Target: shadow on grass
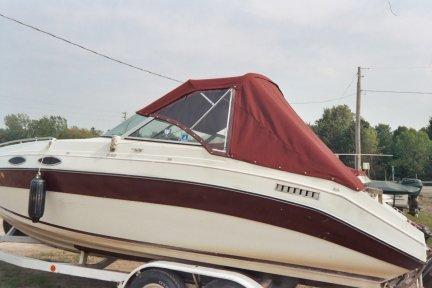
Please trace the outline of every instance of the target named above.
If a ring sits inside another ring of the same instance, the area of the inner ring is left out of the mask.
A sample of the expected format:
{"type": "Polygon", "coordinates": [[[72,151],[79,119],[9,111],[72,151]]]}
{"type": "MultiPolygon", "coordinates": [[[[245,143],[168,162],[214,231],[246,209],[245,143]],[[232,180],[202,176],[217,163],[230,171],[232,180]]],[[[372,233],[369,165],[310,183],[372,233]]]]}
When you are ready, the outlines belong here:
{"type": "Polygon", "coordinates": [[[0,288],[115,288],[117,284],[112,283],[87,279],[69,276],[36,271],[20,268],[0,262],[0,288]]]}

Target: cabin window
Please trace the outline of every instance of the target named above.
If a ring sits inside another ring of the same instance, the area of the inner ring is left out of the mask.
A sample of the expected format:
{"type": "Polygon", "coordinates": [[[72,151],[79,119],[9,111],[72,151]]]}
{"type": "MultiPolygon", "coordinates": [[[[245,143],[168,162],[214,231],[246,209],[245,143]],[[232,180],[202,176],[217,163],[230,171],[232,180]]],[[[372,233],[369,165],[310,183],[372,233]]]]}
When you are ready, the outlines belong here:
{"type": "Polygon", "coordinates": [[[55,157],[49,156],[48,157],[44,157],[39,159],[38,162],[42,163],[44,165],[51,165],[49,166],[57,165],[61,163],[61,160],[55,157]]]}
{"type": "Polygon", "coordinates": [[[16,157],[12,157],[14,158],[9,159],[9,163],[13,165],[18,165],[22,164],[26,161],[25,158],[18,156],[16,157]]]}
{"type": "Polygon", "coordinates": [[[186,132],[177,126],[161,120],[154,119],[143,126],[128,136],[128,138],[148,139],[151,140],[173,142],[179,142],[187,144],[199,144],[197,140],[186,132]]]}
{"type": "Polygon", "coordinates": [[[228,139],[230,123],[234,90],[232,89],[221,89],[215,90],[196,91],[159,110],[155,114],[161,118],[177,122],[188,128],[202,139],[204,144],[212,150],[222,152],[226,152],[228,144],[228,139]]]}

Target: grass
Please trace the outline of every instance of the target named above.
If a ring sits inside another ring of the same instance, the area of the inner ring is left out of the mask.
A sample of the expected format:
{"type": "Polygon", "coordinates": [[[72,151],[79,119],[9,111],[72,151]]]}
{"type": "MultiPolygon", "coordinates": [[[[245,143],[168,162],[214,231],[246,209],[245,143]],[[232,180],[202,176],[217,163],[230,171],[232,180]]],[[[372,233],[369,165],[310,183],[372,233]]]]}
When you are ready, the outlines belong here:
{"type": "Polygon", "coordinates": [[[112,283],[81,278],[64,275],[50,273],[18,268],[14,266],[0,262],[0,288],[113,288],[117,286],[112,283]]]}
{"type": "Polygon", "coordinates": [[[28,288],[39,287],[54,288],[56,286],[49,282],[49,278],[44,275],[34,273],[30,273],[21,269],[6,264],[0,263],[0,276],[1,280],[0,284],[0,288],[5,288],[28,287],[28,288]]]}
{"type": "MultiPolygon", "coordinates": [[[[406,216],[412,221],[418,224],[421,224],[426,226],[430,228],[432,228],[432,215],[426,212],[420,211],[418,218],[408,214],[406,216]]],[[[427,242],[427,243],[431,248],[432,246],[432,237],[430,237],[427,242]]]]}

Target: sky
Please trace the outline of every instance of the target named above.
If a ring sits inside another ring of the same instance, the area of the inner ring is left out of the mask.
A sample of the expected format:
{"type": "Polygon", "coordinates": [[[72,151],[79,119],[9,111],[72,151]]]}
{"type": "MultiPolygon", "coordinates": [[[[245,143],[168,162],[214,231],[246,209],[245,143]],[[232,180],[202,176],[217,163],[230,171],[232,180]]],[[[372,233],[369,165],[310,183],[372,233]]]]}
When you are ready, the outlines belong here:
{"type": "MultiPolygon", "coordinates": [[[[258,0],[170,1],[32,1],[0,0],[0,13],[4,14],[140,67],[181,80],[233,76],[254,72],[266,75],[279,85],[288,101],[305,122],[313,123],[322,115],[324,108],[346,103],[355,112],[356,69],[363,66],[362,88],[369,90],[387,90],[432,92],[432,2],[428,0],[416,1],[390,0],[392,11],[387,0],[340,0],[262,1],[258,0]]],[[[176,87],[178,83],[157,77],[107,60],[7,20],[0,17],[0,119],[11,113],[25,113],[34,119],[46,115],[58,115],[66,117],[69,125],[106,130],[118,124],[122,118],[122,112],[133,113],[176,87]]],[[[387,123],[394,129],[401,125],[418,129],[425,126],[432,115],[432,94],[400,94],[363,92],[362,116],[372,124],[387,123]]]]}

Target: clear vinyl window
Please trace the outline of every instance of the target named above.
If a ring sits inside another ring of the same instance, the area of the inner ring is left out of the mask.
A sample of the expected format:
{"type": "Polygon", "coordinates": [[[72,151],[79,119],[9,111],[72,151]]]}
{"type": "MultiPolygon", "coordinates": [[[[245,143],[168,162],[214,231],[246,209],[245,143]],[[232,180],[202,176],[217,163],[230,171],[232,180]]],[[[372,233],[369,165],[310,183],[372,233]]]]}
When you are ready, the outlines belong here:
{"type": "Polygon", "coordinates": [[[196,91],[161,109],[155,113],[160,116],[177,122],[189,129],[201,138],[206,146],[213,150],[222,152],[226,152],[228,144],[228,132],[230,124],[232,105],[234,93],[234,89],[221,89],[219,90],[214,90],[196,91]]]}

